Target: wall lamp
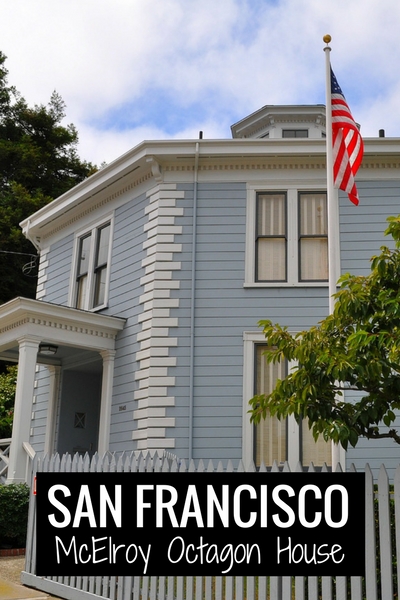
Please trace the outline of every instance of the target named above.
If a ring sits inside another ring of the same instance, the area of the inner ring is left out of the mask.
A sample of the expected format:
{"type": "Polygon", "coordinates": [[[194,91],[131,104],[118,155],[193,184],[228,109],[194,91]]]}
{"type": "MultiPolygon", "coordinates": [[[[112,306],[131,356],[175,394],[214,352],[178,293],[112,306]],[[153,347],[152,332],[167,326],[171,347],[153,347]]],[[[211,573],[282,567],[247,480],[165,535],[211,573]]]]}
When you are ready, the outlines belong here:
{"type": "Polygon", "coordinates": [[[57,354],[58,346],[50,344],[40,344],[39,347],[39,352],[40,354],[49,355],[53,355],[57,354]]]}

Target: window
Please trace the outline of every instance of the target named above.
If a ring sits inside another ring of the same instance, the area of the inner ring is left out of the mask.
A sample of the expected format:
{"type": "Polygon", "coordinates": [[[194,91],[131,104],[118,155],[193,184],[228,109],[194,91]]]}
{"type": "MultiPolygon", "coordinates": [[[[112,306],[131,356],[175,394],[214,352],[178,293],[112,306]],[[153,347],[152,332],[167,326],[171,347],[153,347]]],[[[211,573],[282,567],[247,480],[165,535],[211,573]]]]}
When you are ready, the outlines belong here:
{"type": "Polygon", "coordinates": [[[77,239],[77,251],[76,272],[73,301],[72,304],[77,308],[88,310],[98,308],[106,305],[107,301],[107,296],[109,265],[111,245],[110,242],[111,222],[108,221],[87,231],[77,239]]]}
{"type": "Polygon", "coordinates": [[[328,281],[328,251],[327,218],[327,202],[326,193],[299,193],[299,243],[300,265],[300,280],[305,281],[328,281]]]}
{"type": "MultiPolygon", "coordinates": [[[[261,190],[248,187],[247,210],[246,256],[245,271],[245,286],[286,286],[301,285],[305,286],[327,284],[328,280],[328,234],[327,211],[327,195],[325,191],[317,190],[300,190],[294,187],[283,190],[261,190]]],[[[339,279],[339,272],[335,278],[339,279]]]]}
{"type": "Polygon", "coordinates": [[[282,137],[285,138],[308,138],[308,130],[306,129],[283,129],[282,132],[282,137]]]}
{"type": "Polygon", "coordinates": [[[263,334],[259,332],[244,332],[244,390],[243,459],[246,466],[253,462],[258,467],[263,463],[267,466],[272,466],[274,462],[282,463],[287,461],[293,470],[299,461],[305,466],[309,466],[312,461],[315,467],[321,467],[325,462],[329,467],[332,461],[331,450],[331,443],[326,443],[321,437],[315,443],[306,419],[298,424],[293,416],[288,417],[285,421],[281,421],[275,417],[268,417],[257,425],[250,424],[249,408],[248,401],[256,394],[268,393],[274,389],[277,380],[285,377],[292,365],[268,363],[265,355],[268,351],[263,334]]]}

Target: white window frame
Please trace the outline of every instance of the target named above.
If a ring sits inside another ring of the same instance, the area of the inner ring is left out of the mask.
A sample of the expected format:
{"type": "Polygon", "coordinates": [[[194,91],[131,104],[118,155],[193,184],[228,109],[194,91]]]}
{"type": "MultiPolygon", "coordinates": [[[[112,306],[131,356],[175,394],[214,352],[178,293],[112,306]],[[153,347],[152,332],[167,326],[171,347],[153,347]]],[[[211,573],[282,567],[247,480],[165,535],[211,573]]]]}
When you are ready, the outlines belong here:
{"type": "MultiPolygon", "coordinates": [[[[262,331],[245,331],[243,334],[244,350],[243,363],[243,392],[242,447],[242,459],[246,469],[254,463],[254,424],[250,422],[250,416],[249,412],[250,408],[249,401],[254,395],[255,355],[255,344],[266,344],[266,340],[262,331]]],[[[301,426],[296,421],[295,416],[291,415],[287,418],[287,461],[291,470],[295,470],[301,458],[301,426]]],[[[288,373],[295,363],[293,362],[288,364],[288,373]]],[[[345,461],[343,453],[340,461],[343,466],[345,461]]],[[[296,331],[290,331],[295,336],[296,331]]],[[[332,449],[332,459],[333,457],[333,447],[332,449]]]]}
{"type": "MultiPolygon", "coordinates": [[[[299,245],[298,204],[299,192],[324,191],[321,185],[275,185],[261,184],[247,186],[246,227],[245,268],[245,276],[244,287],[259,287],[263,288],[274,287],[328,287],[328,281],[301,281],[299,265],[299,245]],[[287,281],[259,282],[255,279],[256,270],[256,228],[257,206],[257,193],[268,192],[285,193],[287,198],[287,281]]],[[[340,257],[339,236],[338,234],[334,250],[336,257],[335,263],[336,267],[335,281],[339,280],[340,272],[340,257]]]]}
{"type": "Polygon", "coordinates": [[[87,235],[91,233],[90,253],[88,269],[88,292],[85,306],[81,310],[87,310],[91,312],[96,312],[108,307],[109,290],[110,272],[113,240],[114,222],[114,215],[110,214],[94,222],[76,232],[74,241],[73,258],[71,273],[69,302],[69,306],[76,307],[76,299],[78,282],[77,280],[80,245],[80,240],[87,235]],[[93,299],[95,281],[94,264],[96,251],[97,231],[109,223],[110,225],[110,232],[108,253],[107,260],[107,273],[104,300],[103,304],[93,307],[91,306],[93,299]]]}

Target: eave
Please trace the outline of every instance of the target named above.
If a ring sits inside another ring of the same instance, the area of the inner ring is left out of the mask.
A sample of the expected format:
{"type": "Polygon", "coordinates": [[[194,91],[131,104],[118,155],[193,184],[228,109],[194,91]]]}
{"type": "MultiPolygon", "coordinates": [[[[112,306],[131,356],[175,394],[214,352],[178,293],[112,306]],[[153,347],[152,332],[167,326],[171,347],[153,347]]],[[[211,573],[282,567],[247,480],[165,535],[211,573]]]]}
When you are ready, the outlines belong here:
{"type": "MultiPolygon", "coordinates": [[[[199,170],[208,170],[214,162],[221,166],[241,168],[251,168],[252,164],[257,164],[258,170],[260,164],[284,161],[289,168],[291,164],[308,163],[318,163],[318,169],[324,166],[326,143],[325,139],[251,139],[201,140],[175,140],[145,141],[140,144],[26,219],[20,224],[26,237],[39,247],[39,240],[49,232],[62,225],[67,219],[80,214],[85,209],[102,198],[104,202],[118,189],[127,189],[134,186],[136,181],[143,181],[157,177],[158,170],[162,171],[194,168],[196,151],[199,155],[199,170]]],[[[368,167],[369,162],[385,164],[400,161],[400,138],[368,138],[364,139],[365,149],[363,166],[368,167]]]]}

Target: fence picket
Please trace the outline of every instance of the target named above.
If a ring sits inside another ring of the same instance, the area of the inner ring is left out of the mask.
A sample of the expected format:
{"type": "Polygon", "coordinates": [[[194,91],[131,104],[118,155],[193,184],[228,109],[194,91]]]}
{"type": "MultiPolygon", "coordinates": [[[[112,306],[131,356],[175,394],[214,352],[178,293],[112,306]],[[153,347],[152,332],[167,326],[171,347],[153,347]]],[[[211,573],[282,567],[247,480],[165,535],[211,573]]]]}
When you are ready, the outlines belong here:
{"type": "Polygon", "coordinates": [[[282,577],[282,596],[283,600],[291,600],[292,596],[292,578],[289,576],[284,576],[286,577],[282,577]]]}
{"type": "Polygon", "coordinates": [[[332,600],[333,596],[332,589],[332,579],[329,577],[322,577],[321,580],[321,586],[322,600],[332,600]]]}
{"type": "Polygon", "coordinates": [[[381,573],[381,590],[382,598],[393,598],[392,563],[392,551],[391,546],[390,523],[389,485],[389,480],[387,472],[384,466],[382,465],[379,472],[378,481],[378,495],[379,517],[379,544],[381,564],[380,563],[381,573]]]}
{"type": "Polygon", "coordinates": [[[308,600],[319,600],[318,581],[318,577],[314,576],[308,578],[308,600]]]}
{"type": "Polygon", "coordinates": [[[267,599],[267,595],[268,579],[266,576],[259,576],[258,579],[258,600],[265,600],[267,599]]]}
{"type": "Polygon", "coordinates": [[[366,521],[365,538],[365,556],[366,574],[365,578],[366,590],[366,596],[368,600],[377,600],[377,593],[376,540],[375,521],[374,498],[374,484],[373,475],[368,463],[365,468],[365,484],[366,488],[365,497],[365,517],[366,521]]]}
{"type": "Polygon", "coordinates": [[[235,600],[243,600],[244,596],[244,581],[242,576],[238,576],[240,577],[235,577],[235,600]]]}
{"type": "Polygon", "coordinates": [[[395,515],[395,537],[396,553],[397,575],[397,596],[400,591],[400,527],[400,464],[395,471],[394,484],[394,493],[395,515]]]}
{"type": "Polygon", "coordinates": [[[225,580],[225,600],[233,600],[233,577],[231,576],[227,576],[225,580]]]}
{"type": "Polygon", "coordinates": [[[347,600],[347,578],[343,576],[341,576],[336,578],[336,599],[339,600],[347,600]]]}

